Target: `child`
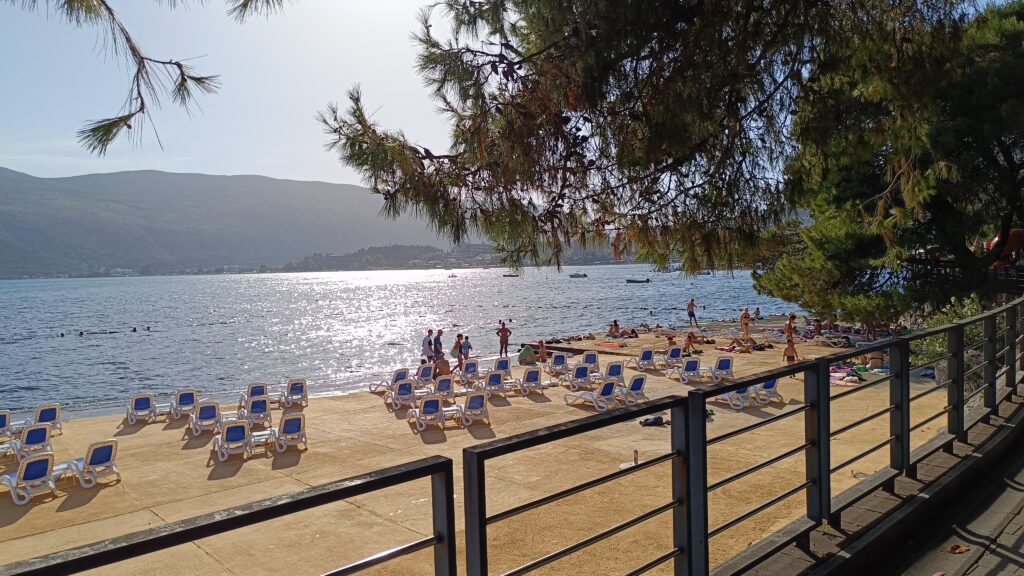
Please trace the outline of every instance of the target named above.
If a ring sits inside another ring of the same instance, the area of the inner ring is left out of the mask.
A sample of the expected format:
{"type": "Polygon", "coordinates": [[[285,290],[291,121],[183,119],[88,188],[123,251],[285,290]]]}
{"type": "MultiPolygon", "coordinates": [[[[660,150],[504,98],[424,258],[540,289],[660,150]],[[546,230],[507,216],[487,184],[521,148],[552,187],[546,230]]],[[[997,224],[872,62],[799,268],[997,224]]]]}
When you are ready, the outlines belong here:
{"type": "Polygon", "coordinates": [[[787,365],[792,365],[801,360],[800,359],[792,338],[788,338],[786,348],[784,349],[783,356],[787,365]]]}

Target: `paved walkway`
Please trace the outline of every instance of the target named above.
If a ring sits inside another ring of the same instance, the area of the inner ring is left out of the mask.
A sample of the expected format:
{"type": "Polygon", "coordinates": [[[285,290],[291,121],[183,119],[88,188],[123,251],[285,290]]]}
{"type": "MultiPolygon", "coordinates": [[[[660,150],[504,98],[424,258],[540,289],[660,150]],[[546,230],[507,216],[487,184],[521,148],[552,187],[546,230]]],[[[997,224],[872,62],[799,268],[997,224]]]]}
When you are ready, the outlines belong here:
{"type": "Polygon", "coordinates": [[[949,527],[927,536],[918,552],[912,555],[913,563],[901,573],[905,576],[991,576],[1024,575],[1024,451],[1020,451],[1018,456],[973,497],[965,495],[964,505],[951,521],[949,527]]]}

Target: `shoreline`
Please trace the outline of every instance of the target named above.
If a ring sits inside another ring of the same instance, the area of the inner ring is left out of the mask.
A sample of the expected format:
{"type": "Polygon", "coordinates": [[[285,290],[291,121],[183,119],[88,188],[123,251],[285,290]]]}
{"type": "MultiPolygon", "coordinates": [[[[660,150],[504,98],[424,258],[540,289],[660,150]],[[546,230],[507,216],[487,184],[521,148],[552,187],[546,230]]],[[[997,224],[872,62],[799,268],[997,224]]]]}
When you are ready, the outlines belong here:
{"type": "MultiPolygon", "coordinates": [[[[593,410],[563,404],[564,388],[549,388],[544,395],[493,397],[489,403],[491,423],[416,432],[406,421],[406,410],[389,410],[380,396],[364,391],[315,396],[305,410],[310,441],[309,450],[256,456],[243,462],[237,455],[222,464],[210,455],[210,433],[194,439],[179,419],[125,427],[121,415],[73,418],[53,443],[57,461],[80,456],[90,442],[107,437],[118,438],[123,481],[87,490],[63,481],[57,498],[39,497],[27,506],[16,506],[0,491],[0,557],[14,561],[277,495],[436,454],[452,458],[460,477],[462,447],[588,416],[593,410]]],[[[250,548],[241,544],[270,530],[282,536],[281,546],[261,552],[261,565],[244,569],[249,574],[273,574],[288,569],[322,573],[354,559],[431,533],[428,499],[424,501],[422,486],[408,485],[330,506],[319,512],[274,521],[256,531],[242,531],[200,541],[160,558],[209,573],[243,569],[248,564],[250,548]],[[312,533],[331,534],[329,541],[347,543],[336,547],[291,535],[312,533]],[[318,553],[295,557],[295,546],[314,548],[318,553]]],[[[670,427],[646,428],[628,423],[504,457],[489,467],[487,476],[494,482],[489,505],[500,510],[610,472],[633,458],[634,449],[642,460],[660,456],[668,445],[670,427]]],[[[629,507],[655,504],[670,468],[662,464],[597,489],[494,527],[493,540],[496,567],[511,562],[526,550],[542,554],[568,539],[587,535],[619,520],[629,507]],[[564,517],[579,518],[572,526],[564,526],[564,517]],[[594,508],[594,497],[607,505],[594,508]]],[[[726,476],[763,459],[766,447],[773,454],[802,439],[803,419],[789,418],[709,448],[709,481],[726,476]]],[[[802,459],[793,457],[715,492],[709,518],[716,525],[804,474],[802,459]]],[[[712,556],[720,561],[791,519],[799,510],[800,495],[723,533],[711,541],[712,556]]],[[[802,379],[784,379],[778,384],[786,400],[735,412],[722,402],[712,402],[715,434],[727,432],[779,413],[802,397],[802,379]]],[[[887,403],[888,389],[874,386],[835,405],[832,413],[839,426],[887,403]]],[[[878,442],[888,431],[888,421],[880,418],[837,440],[833,457],[839,461],[878,442]]],[[[667,520],[659,517],[623,536],[639,558],[662,541],[667,520]]],[[[782,365],[781,351],[734,354],[739,378],[782,365]]],[[[883,451],[838,472],[833,479],[837,491],[855,484],[857,476],[887,464],[888,454],[883,451]]],[[[648,396],[652,399],[689,390],[659,369],[648,371],[648,396]]],[[[602,573],[602,556],[583,554],[566,560],[562,571],[590,570],[602,573]]],[[[145,557],[118,565],[110,573],[138,573],[154,561],[145,557]]],[[[426,574],[424,564],[397,561],[389,573],[426,574]]],[[[915,444],[922,443],[941,426],[936,421],[916,431],[915,444]]],[[[456,479],[457,530],[462,531],[462,482],[456,479]]],[[[941,394],[922,398],[923,407],[942,409],[941,394]]],[[[829,354],[833,350],[809,345],[802,348],[808,357],[829,354]]],[[[701,363],[711,362],[718,354],[707,349],[701,363]]],[[[601,363],[620,357],[601,354],[601,363]]],[[[524,367],[514,366],[514,376],[521,376],[524,367]]],[[[275,425],[282,412],[274,408],[275,425]]]]}

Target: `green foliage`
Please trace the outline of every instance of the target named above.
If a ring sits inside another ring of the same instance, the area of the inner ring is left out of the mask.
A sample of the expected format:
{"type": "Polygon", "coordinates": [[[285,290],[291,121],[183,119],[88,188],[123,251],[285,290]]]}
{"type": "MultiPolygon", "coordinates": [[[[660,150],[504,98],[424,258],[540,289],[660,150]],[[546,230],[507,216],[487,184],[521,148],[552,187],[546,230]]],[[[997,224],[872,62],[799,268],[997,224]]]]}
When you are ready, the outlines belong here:
{"type": "Polygon", "coordinates": [[[632,249],[659,266],[678,256],[688,270],[733,266],[757,257],[765,232],[791,215],[782,186],[783,169],[793,153],[792,124],[814,80],[855,51],[861,65],[888,68],[892,62],[867,59],[895,37],[916,37],[935,27],[958,28],[967,3],[954,0],[819,2],[796,0],[704,2],[606,0],[582,3],[545,0],[450,1],[439,3],[452,26],[450,41],[434,36],[428,11],[415,38],[420,46],[418,69],[450,125],[450,148],[440,155],[369,121],[359,91],[350,91],[347,111],[331,105],[320,118],[338,158],[360,171],[366,184],[383,195],[388,213],[411,211],[428,216],[440,232],[456,241],[475,228],[499,244],[511,263],[558,261],[570,244],[609,243],[617,253],[632,249]]]}
{"type": "MultiPolygon", "coordinates": [[[[184,61],[169,59],[164,60],[152,58],[146,53],[121,20],[113,5],[106,0],[0,0],[0,5],[7,4],[29,10],[35,10],[42,4],[70,25],[77,27],[89,26],[97,28],[103,36],[102,45],[109,48],[113,56],[126,64],[131,73],[128,94],[118,113],[114,116],[89,122],[77,132],[77,140],[89,152],[103,156],[113,142],[126,135],[135,139],[141,138],[142,130],[136,129],[143,119],[149,118],[149,107],[159,105],[160,96],[167,96],[189,114],[198,94],[214,94],[220,89],[218,76],[199,75],[184,61]]],[[[229,15],[240,22],[254,15],[269,15],[283,9],[284,0],[225,0],[229,15]]],[[[171,8],[187,4],[188,0],[163,0],[171,8]]]]}
{"type": "MultiPolygon", "coordinates": [[[[984,310],[981,299],[977,294],[973,294],[968,297],[961,299],[953,298],[944,306],[927,315],[923,323],[923,328],[934,328],[958,322],[981,314],[984,310]]],[[[938,335],[919,340],[914,343],[911,361],[915,366],[933,362],[948,353],[946,335],[938,335]]],[[[969,345],[979,342],[982,337],[982,324],[977,322],[965,327],[964,333],[965,343],[969,345]]]]}
{"type": "Polygon", "coordinates": [[[1011,227],[1024,225],[1024,105],[1019,87],[1024,74],[1024,1],[986,8],[964,28],[928,26],[890,46],[878,42],[869,54],[856,49],[810,80],[792,129],[799,147],[786,168],[787,197],[810,211],[814,224],[802,232],[802,243],[766,266],[756,279],[759,290],[800,303],[820,313],[838,310],[848,319],[870,322],[889,311],[889,321],[916,306],[937,305],[984,288],[985,270],[1002,250],[1000,245],[986,255],[973,254],[971,246],[997,233],[1004,239],[1011,227]],[[937,259],[960,271],[961,282],[937,281],[929,274],[937,259]],[[787,278],[800,273],[802,280],[787,278]]]}

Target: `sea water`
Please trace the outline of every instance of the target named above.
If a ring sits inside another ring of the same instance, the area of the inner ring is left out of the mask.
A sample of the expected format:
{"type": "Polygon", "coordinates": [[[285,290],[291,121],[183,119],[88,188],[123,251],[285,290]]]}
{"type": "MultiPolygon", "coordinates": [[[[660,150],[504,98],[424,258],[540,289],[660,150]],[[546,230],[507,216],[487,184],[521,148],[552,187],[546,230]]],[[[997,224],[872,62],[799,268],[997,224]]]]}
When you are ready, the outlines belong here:
{"type": "Polygon", "coordinates": [[[103,413],[121,409],[129,395],[143,390],[165,395],[180,387],[194,386],[213,399],[231,398],[249,382],[277,383],[288,377],[307,377],[315,394],[354,391],[400,367],[417,365],[425,330],[443,328],[446,353],[458,332],[469,334],[477,356],[496,355],[498,321],[508,321],[513,343],[606,330],[614,319],[624,326],[685,323],[687,300],[696,298],[699,319],[735,318],[743,306],[760,307],[763,315],[789,312],[794,306],[753,292],[749,271],[698,276],[651,272],[646,264],[583,267],[527,269],[518,277],[506,277],[503,269],[419,270],[243,275],[33,280],[0,281],[0,407],[23,411],[40,402],[57,401],[73,412],[103,413]],[[626,278],[651,279],[649,284],[626,284],[626,278]],[[587,278],[569,279],[570,272],[586,272],[587,278]]]}

